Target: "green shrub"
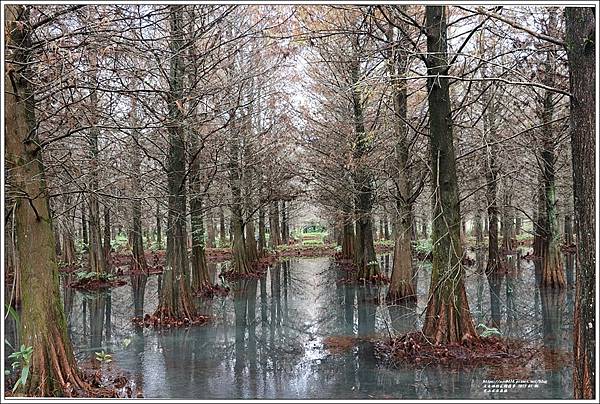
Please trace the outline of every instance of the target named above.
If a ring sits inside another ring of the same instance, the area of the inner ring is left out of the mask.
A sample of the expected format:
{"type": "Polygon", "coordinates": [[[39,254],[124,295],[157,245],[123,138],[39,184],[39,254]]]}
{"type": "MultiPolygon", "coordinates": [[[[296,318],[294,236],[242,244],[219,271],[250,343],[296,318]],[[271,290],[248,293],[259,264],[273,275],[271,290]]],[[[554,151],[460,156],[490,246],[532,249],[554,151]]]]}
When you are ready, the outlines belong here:
{"type": "Polygon", "coordinates": [[[426,238],[428,239],[421,239],[416,241],[415,244],[415,251],[419,254],[427,254],[431,253],[433,248],[431,238],[426,238]]]}
{"type": "MultiPolygon", "coordinates": [[[[15,392],[19,386],[25,386],[28,378],[30,367],[31,358],[33,351],[33,347],[29,346],[21,345],[20,349],[15,351],[7,357],[12,360],[11,367],[13,371],[17,371],[20,367],[21,371],[21,375],[13,387],[12,391],[15,392]]],[[[5,339],[5,343],[14,349],[9,343],[5,339]]],[[[5,372],[6,375],[10,373],[7,369],[5,372]]]]}
{"type": "Polygon", "coordinates": [[[112,281],[116,278],[115,275],[108,273],[86,272],[87,271],[77,271],[79,272],[75,272],[75,274],[77,281],[81,282],[82,281],[96,279],[108,282],[112,281]]]}
{"type": "Polygon", "coordinates": [[[111,240],[111,246],[114,251],[122,251],[126,249],[128,245],[128,238],[126,234],[122,233],[119,233],[114,240],[111,240]]]}

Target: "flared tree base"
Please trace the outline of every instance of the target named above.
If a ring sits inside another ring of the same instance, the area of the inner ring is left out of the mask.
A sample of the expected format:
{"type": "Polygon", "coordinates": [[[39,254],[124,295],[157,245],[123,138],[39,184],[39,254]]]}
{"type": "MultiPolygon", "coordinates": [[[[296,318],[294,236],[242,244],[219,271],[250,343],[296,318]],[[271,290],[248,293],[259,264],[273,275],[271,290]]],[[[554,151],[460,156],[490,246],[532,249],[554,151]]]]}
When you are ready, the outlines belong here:
{"type": "Polygon", "coordinates": [[[414,289],[411,281],[403,281],[397,288],[393,288],[391,284],[386,297],[386,302],[391,305],[404,305],[417,302],[417,296],[414,289]]]}
{"type": "Polygon", "coordinates": [[[41,337],[41,341],[37,336],[30,363],[30,375],[24,388],[17,389],[16,394],[21,393],[27,396],[52,397],[62,397],[79,396],[78,391],[90,389],[90,385],[84,380],[80,371],[76,366],[75,361],[72,354],[65,345],[63,338],[56,328],[51,327],[47,335],[41,337]]]}
{"type": "Polygon", "coordinates": [[[542,257],[542,262],[540,286],[546,288],[561,289],[566,287],[566,280],[564,271],[560,257],[560,253],[558,250],[548,252],[542,257]]]}
{"type": "Polygon", "coordinates": [[[466,292],[463,285],[458,292],[459,296],[455,296],[450,293],[445,296],[435,293],[431,295],[427,307],[425,322],[423,329],[423,333],[431,343],[436,344],[461,343],[470,341],[478,338],[471,317],[467,301],[466,292]]]}
{"type": "Polygon", "coordinates": [[[372,279],[380,274],[379,267],[379,265],[375,263],[371,263],[363,266],[359,268],[357,275],[357,280],[367,282],[372,280],[372,279]]]}

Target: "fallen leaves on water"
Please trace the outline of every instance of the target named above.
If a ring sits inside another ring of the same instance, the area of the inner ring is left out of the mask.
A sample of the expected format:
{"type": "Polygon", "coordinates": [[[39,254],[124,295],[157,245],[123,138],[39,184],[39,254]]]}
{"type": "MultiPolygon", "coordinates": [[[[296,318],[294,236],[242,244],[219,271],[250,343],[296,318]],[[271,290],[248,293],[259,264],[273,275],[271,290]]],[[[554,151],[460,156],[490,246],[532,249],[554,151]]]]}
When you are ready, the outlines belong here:
{"type": "Polygon", "coordinates": [[[352,336],[343,336],[331,336],[327,337],[323,340],[323,344],[326,349],[333,353],[341,353],[350,351],[359,341],[356,337],[352,336]]]}
{"type": "Polygon", "coordinates": [[[147,314],[143,317],[133,317],[132,322],[135,326],[142,327],[167,328],[172,328],[187,327],[197,325],[202,325],[208,322],[211,316],[203,315],[199,315],[189,318],[186,317],[182,319],[181,318],[161,317],[154,315],[147,314]]]}
{"type": "Polygon", "coordinates": [[[465,339],[462,343],[432,344],[419,332],[413,332],[382,341],[377,344],[377,357],[388,365],[397,366],[404,364],[439,364],[451,367],[469,367],[494,364],[511,363],[520,358],[529,359],[528,353],[521,342],[495,337],[482,337],[465,339]]]}

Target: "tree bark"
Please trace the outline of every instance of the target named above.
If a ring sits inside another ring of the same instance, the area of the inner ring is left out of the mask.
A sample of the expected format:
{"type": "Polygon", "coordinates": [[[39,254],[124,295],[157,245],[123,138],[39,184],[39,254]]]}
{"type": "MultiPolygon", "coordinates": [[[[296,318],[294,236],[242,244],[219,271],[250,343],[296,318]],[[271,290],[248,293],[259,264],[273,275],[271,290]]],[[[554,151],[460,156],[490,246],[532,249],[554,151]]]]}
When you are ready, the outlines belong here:
{"type": "Polygon", "coordinates": [[[272,249],[276,249],[281,243],[280,235],[279,212],[278,201],[275,201],[270,204],[269,209],[269,217],[270,239],[270,244],[272,249]]]}
{"type": "MultiPolygon", "coordinates": [[[[76,253],[74,236],[75,232],[75,225],[74,221],[75,209],[74,207],[72,210],[66,213],[65,217],[65,221],[62,233],[62,261],[69,265],[73,265],[76,261],[76,253]]],[[[67,202],[69,205],[71,201],[69,197],[67,197],[67,202]]],[[[6,256],[9,256],[8,252],[6,256]]]]}
{"type": "Polygon", "coordinates": [[[427,338],[434,343],[449,343],[477,337],[471,317],[464,282],[464,269],[462,265],[462,247],[460,241],[460,213],[452,129],[449,87],[448,79],[440,76],[446,75],[449,67],[447,59],[446,16],[445,6],[426,6],[427,41],[428,63],[428,90],[431,160],[434,191],[433,228],[433,257],[431,283],[423,331],[427,338]]]}
{"type": "Polygon", "coordinates": [[[389,241],[390,237],[389,224],[388,215],[384,215],[384,239],[389,241]]]}
{"type": "Polygon", "coordinates": [[[342,259],[352,259],[354,256],[354,243],[355,239],[354,228],[353,224],[348,219],[343,223],[342,247],[342,259]]]}
{"type": "Polygon", "coordinates": [[[232,199],[230,208],[232,220],[232,237],[233,269],[238,274],[247,274],[252,272],[248,258],[246,245],[243,215],[242,187],[242,181],[241,177],[242,169],[240,165],[240,139],[237,126],[234,121],[231,128],[230,152],[229,161],[229,176],[232,199]]]}
{"type": "Polygon", "coordinates": [[[219,213],[219,246],[222,247],[226,244],[227,240],[226,231],[225,220],[224,209],[220,206],[219,213]]]}
{"type": "Polygon", "coordinates": [[[282,219],[281,223],[282,239],[281,237],[282,244],[287,245],[289,242],[289,231],[288,216],[288,212],[289,204],[286,204],[286,201],[282,201],[282,208],[281,215],[282,219]]]}
{"type": "MultiPolygon", "coordinates": [[[[190,210],[191,220],[192,242],[192,255],[191,259],[192,273],[192,290],[196,291],[211,284],[206,258],[205,248],[203,214],[202,199],[197,193],[200,185],[195,182],[199,180],[193,173],[190,179],[191,186],[190,193],[190,210]]],[[[196,171],[198,168],[192,168],[192,172],[196,171]]]]}
{"type": "Polygon", "coordinates": [[[516,210],[515,215],[515,235],[520,235],[522,231],[522,217],[520,212],[516,210]]]}
{"type": "Polygon", "coordinates": [[[90,150],[89,172],[91,189],[89,193],[89,248],[88,252],[89,268],[91,272],[102,273],[106,272],[106,263],[102,243],[102,238],[100,218],[99,199],[98,193],[99,189],[99,150],[98,145],[100,130],[98,126],[98,95],[96,90],[98,69],[97,59],[94,51],[91,51],[90,60],[90,65],[92,70],[90,79],[93,88],[90,94],[91,126],[88,139],[90,150]]]}
{"type": "Polygon", "coordinates": [[[184,6],[172,5],[169,8],[169,18],[171,34],[170,45],[171,56],[169,78],[168,109],[169,115],[168,138],[169,142],[167,171],[168,193],[168,215],[167,248],[167,264],[163,276],[159,305],[155,313],[159,318],[190,319],[196,315],[196,309],[193,303],[187,276],[188,270],[186,216],[185,159],[185,144],[184,133],[181,123],[183,116],[178,104],[183,99],[182,84],[184,73],[182,54],[184,43],[181,11],[184,6]]]}
{"type": "Polygon", "coordinates": [[[379,274],[379,265],[377,261],[374,246],[372,210],[374,202],[373,179],[365,160],[368,156],[370,147],[364,125],[363,99],[360,87],[360,61],[357,54],[350,67],[352,90],[352,102],[355,133],[353,159],[356,166],[353,173],[354,184],[356,188],[355,201],[356,225],[354,252],[354,261],[358,269],[357,278],[367,280],[379,274]]]}
{"type": "Polygon", "coordinates": [[[7,167],[11,170],[11,182],[6,191],[14,194],[15,206],[14,215],[20,276],[21,304],[21,344],[34,347],[30,362],[30,375],[25,386],[19,389],[28,396],[59,396],[70,395],[73,389],[90,387],[81,379],[67,334],[66,320],[60,298],[59,280],[54,238],[45,178],[42,151],[39,145],[35,107],[34,90],[31,83],[31,22],[29,18],[29,8],[21,5],[6,5],[5,10],[5,27],[7,51],[5,62],[5,154],[7,167]]]}
{"type": "Polygon", "coordinates": [[[160,250],[162,249],[162,228],[161,224],[162,220],[162,216],[160,210],[160,203],[157,199],[156,204],[156,215],[155,213],[156,221],[156,237],[157,249],[160,250]]]}
{"type": "Polygon", "coordinates": [[[258,223],[258,231],[259,235],[258,246],[259,257],[264,256],[266,248],[266,239],[265,218],[265,214],[264,209],[260,206],[258,214],[259,218],[258,223]]]}
{"type": "Polygon", "coordinates": [[[212,210],[208,210],[207,212],[206,210],[207,232],[207,236],[206,247],[209,248],[214,248],[216,244],[215,228],[214,219],[212,212],[212,210]]]}
{"type": "MultiPolygon", "coordinates": [[[[403,51],[405,44],[397,41],[393,26],[390,24],[386,33],[388,42],[395,45],[391,49],[388,55],[388,72],[391,84],[396,124],[395,125],[395,135],[396,139],[395,154],[397,194],[395,195],[397,215],[394,254],[390,283],[386,299],[393,304],[409,301],[416,302],[416,294],[413,287],[412,246],[411,240],[412,236],[413,204],[411,200],[412,187],[410,179],[410,175],[407,115],[407,96],[406,81],[400,79],[407,69],[408,55],[403,51]]],[[[398,6],[404,8],[407,6],[398,6]]]]}
{"type": "Polygon", "coordinates": [[[595,94],[596,82],[595,68],[596,64],[595,35],[596,18],[593,7],[565,8],[567,54],[570,68],[570,124],[572,155],[574,192],[575,224],[577,236],[577,264],[574,324],[574,395],[576,399],[595,399],[595,351],[595,319],[596,301],[595,279],[596,258],[595,187],[596,169],[595,165],[596,147],[595,142],[596,114],[596,98],[595,94]]]}
{"type": "Polygon", "coordinates": [[[111,228],[110,213],[110,209],[106,204],[104,207],[104,219],[103,238],[104,236],[103,245],[103,253],[107,271],[111,272],[111,253],[112,249],[111,244],[111,228]]]}
{"type": "Polygon", "coordinates": [[[573,244],[573,232],[572,217],[570,214],[566,214],[564,220],[564,241],[567,246],[569,246],[573,244]]]}
{"type": "MultiPolygon", "coordinates": [[[[132,132],[131,155],[131,186],[133,197],[131,200],[132,216],[132,225],[131,238],[130,242],[132,247],[132,262],[130,270],[134,272],[148,272],[148,267],[147,262],[145,257],[142,234],[141,207],[141,201],[140,196],[142,193],[140,182],[142,157],[138,147],[140,140],[140,135],[139,130],[135,129],[132,132]]],[[[137,112],[137,100],[132,97],[132,104],[130,114],[130,119],[134,128],[138,125],[137,112]]],[[[160,225],[157,211],[157,226],[160,225]]]]}
{"type": "Polygon", "coordinates": [[[81,225],[82,241],[84,245],[84,249],[88,249],[87,248],[89,241],[88,233],[87,218],[86,212],[87,210],[87,204],[85,200],[85,196],[83,195],[82,194],[81,216],[81,225]]]}
{"type": "MultiPolygon", "coordinates": [[[[544,186],[545,216],[545,229],[542,247],[542,270],[541,283],[542,287],[563,288],[567,286],[560,251],[560,234],[558,221],[557,208],[555,169],[556,156],[555,151],[555,142],[552,121],[554,117],[554,92],[546,90],[544,95],[542,117],[543,128],[541,129],[542,139],[542,148],[541,155],[544,186]]],[[[547,58],[544,64],[544,73],[543,84],[554,87],[556,70],[555,64],[556,52],[553,44],[551,49],[547,54],[547,58]]],[[[552,10],[550,14],[550,25],[556,25],[556,11],[552,10]]]]}

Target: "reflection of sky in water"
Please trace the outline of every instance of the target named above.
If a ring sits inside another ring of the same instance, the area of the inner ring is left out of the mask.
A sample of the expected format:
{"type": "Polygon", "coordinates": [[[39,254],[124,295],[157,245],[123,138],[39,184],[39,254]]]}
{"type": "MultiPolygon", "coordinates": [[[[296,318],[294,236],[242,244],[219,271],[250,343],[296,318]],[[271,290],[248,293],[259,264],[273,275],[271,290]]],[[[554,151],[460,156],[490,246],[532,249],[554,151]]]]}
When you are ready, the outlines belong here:
{"type": "MultiPolygon", "coordinates": [[[[560,297],[541,295],[535,286],[533,264],[522,261],[515,278],[509,282],[504,281],[497,292],[500,300],[500,328],[505,335],[525,340],[533,344],[558,347],[568,353],[555,368],[548,366],[550,359],[535,359],[524,369],[507,369],[504,376],[519,379],[518,372],[527,372],[527,378],[548,380],[548,384],[537,388],[513,389],[504,394],[484,393],[483,380],[492,378],[488,369],[452,371],[435,366],[395,369],[377,368],[372,356],[372,344],[361,342],[345,353],[332,353],[324,347],[324,339],[330,336],[386,336],[390,333],[414,329],[415,321],[412,315],[368,302],[385,297],[385,291],[372,288],[358,290],[354,287],[335,281],[348,275],[331,270],[329,258],[312,258],[289,261],[274,266],[263,280],[246,281],[245,285],[231,284],[232,293],[228,297],[200,303],[201,311],[216,316],[208,326],[185,329],[156,331],[151,329],[135,330],[129,322],[134,313],[132,288],[130,284],[113,290],[110,295],[86,294],[67,290],[66,298],[71,336],[79,356],[85,358],[102,349],[112,353],[116,365],[131,373],[136,382],[142,384],[145,397],[209,399],[254,398],[494,398],[571,398],[572,374],[570,367],[573,294],[572,288],[560,297]]],[[[467,289],[471,311],[476,322],[490,324],[490,289],[484,276],[476,275],[474,267],[467,270],[467,289]]],[[[418,281],[419,301],[416,313],[423,315],[429,283],[430,265],[420,262],[418,281]]],[[[144,296],[144,313],[153,312],[157,304],[158,276],[147,279],[144,296]]],[[[389,258],[381,256],[380,263],[389,271],[389,258]]],[[[211,265],[212,274],[221,270],[211,265]]]]}

